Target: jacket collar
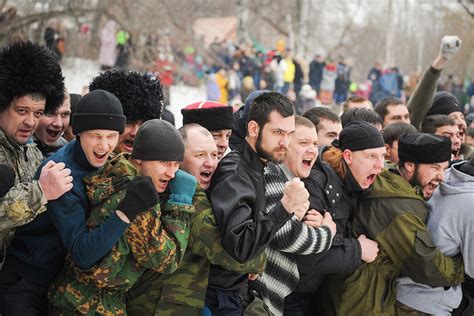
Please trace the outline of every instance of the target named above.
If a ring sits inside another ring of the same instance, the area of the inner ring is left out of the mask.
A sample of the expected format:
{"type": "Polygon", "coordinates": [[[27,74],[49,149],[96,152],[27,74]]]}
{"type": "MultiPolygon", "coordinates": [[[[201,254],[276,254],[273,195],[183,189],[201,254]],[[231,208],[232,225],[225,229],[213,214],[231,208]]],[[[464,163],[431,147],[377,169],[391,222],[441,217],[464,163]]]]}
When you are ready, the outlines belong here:
{"type": "Polygon", "coordinates": [[[357,181],[354,177],[348,166],[346,164],[347,169],[346,176],[344,180],[344,182],[346,189],[350,192],[354,192],[361,193],[367,191],[366,189],[362,189],[357,181]]]}
{"type": "Polygon", "coordinates": [[[4,146],[6,146],[13,150],[15,150],[17,151],[22,149],[26,145],[21,145],[19,144],[11,138],[1,129],[0,130],[0,144],[4,146]]]}
{"type": "Polygon", "coordinates": [[[279,166],[283,172],[287,179],[287,180],[291,181],[294,177],[295,178],[294,174],[293,174],[285,163],[283,163],[279,165],[279,166]]]}
{"type": "Polygon", "coordinates": [[[241,152],[243,160],[247,163],[250,169],[261,174],[263,174],[263,170],[265,166],[265,164],[259,157],[255,151],[250,147],[249,143],[245,139],[245,145],[241,147],[241,152]]]}

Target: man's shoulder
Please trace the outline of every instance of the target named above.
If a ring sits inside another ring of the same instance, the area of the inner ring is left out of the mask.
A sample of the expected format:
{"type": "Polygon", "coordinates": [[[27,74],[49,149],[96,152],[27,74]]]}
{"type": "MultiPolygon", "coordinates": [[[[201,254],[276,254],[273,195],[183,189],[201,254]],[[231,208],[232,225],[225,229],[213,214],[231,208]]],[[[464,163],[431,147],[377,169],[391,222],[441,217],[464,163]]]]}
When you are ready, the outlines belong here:
{"type": "Polygon", "coordinates": [[[243,157],[240,152],[236,150],[237,151],[232,151],[222,158],[218,165],[215,172],[213,176],[213,180],[216,179],[220,179],[224,178],[228,176],[237,175],[242,172],[243,157]]]}
{"type": "Polygon", "coordinates": [[[396,173],[388,169],[384,169],[376,178],[369,192],[363,196],[364,199],[377,198],[402,198],[415,199],[423,201],[422,196],[418,194],[415,188],[407,181],[403,177],[396,173]]]}

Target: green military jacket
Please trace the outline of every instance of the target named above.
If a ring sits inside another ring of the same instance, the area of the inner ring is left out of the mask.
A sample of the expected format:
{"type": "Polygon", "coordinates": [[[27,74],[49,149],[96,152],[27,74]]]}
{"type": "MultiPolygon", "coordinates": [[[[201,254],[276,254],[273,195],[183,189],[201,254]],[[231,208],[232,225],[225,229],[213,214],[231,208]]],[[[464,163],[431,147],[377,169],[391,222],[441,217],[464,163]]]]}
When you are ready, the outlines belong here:
{"type": "Polygon", "coordinates": [[[379,253],[375,261],[368,264],[364,264],[348,277],[337,276],[327,280],[323,295],[328,296],[322,308],[324,315],[396,315],[395,307],[396,301],[396,280],[402,275],[411,277],[416,282],[434,286],[449,286],[461,283],[464,278],[464,266],[460,256],[452,258],[445,256],[436,248],[426,227],[427,211],[420,187],[413,187],[402,177],[393,171],[385,169],[377,178],[370,192],[361,199],[354,219],[353,226],[354,236],[365,234],[368,238],[378,241],[379,253]]]}
{"type": "MultiPolygon", "coordinates": [[[[92,268],[83,270],[73,264],[72,260],[67,258],[65,267],[50,289],[50,301],[55,310],[68,313],[79,312],[86,315],[126,315],[125,300],[125,294],[137,281],[148,268],[159,273],[171,273],[175,271],[183,259],[188,242],[191,216],[195,206],[168,202],[154,207],[138,215],[108,255],[92,268]]],[[[98,226],[106,220],[116,210],[118,205],[125,195],[128,184],[138,173],[128,159],[130,154],[121,154],[106,164],[101,172],[84,178],[88,197],[92,208],[87,224],[90,229],[98,226]]]]}
{"type": "Polygon", "coordinates": [[[0,128],[0,163],[4,164],[14,169],[16,175],[14,187],[9,190],[6,195],[0,198],[0,269],[4,259],[6,248],[10,243],[14,233],[14,227],[25,225],[31,221],[39,214],[46,210],[47,201],[41,188],[38,181],[33,179],[38,167],[43,159],[41,152],[36,148],[35,144],[31,143],[22,146],[18,144],[10,138],[0,128]]]}
{"type": "Polygon", "coordinates": [[[161,275],[152,271],[146,272],[133,288],[127,294],[127,309],[130,315],[142,316],[147,315],[172,315],[189,316],[193,315],[200,316],[204,305],[208,281],[209,272],[211,263],[236,272],[258,274],[265,270],[266,257],[264,252],[258,257],[253,260],[243,264],[239,263],[225,251],[220,241],[216,220],[212,211],[210,203],[204,191],[198,184],[193,200],[195,211],[191,220],[191,230],[188,248],[182,263],[177,271],[169,275],[161,275]]]}

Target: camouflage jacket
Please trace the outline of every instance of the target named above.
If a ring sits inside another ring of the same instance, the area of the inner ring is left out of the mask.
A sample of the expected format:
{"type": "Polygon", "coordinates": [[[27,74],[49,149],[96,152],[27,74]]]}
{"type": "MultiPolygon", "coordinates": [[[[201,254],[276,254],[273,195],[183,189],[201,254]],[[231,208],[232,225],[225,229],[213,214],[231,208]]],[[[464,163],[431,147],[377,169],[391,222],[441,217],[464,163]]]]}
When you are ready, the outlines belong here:
{"type": "Polygon", "coordinates": [[[159,274],[153,271],[147,271],[132,289],[127,292],[127,310],[130,315],[178,315],[182,316],[193,315],[200,316],[204,305],[210,268],[211,264],[219,265],[228,270],[244,273],[258,274],[264,272],[266,261],[265,252],[251,261],[241,264],[225,251],[221,243],[216,221],[206,194],[198,184],[193,200],[195,211],[191,220],[191,230],[188,248],[182,263],[177,271],[170,275],[159,274]]]}
{"type": "MultiPolygon", "coordinates": [[[[61,311],[78,312],[87,315],[126,315],[124,296],[126,291],[133,286],[147,268],[160,273],[172,273],[177,269],[183,258],[188,242],[191,215],[195,208],[191,205],[172,203],[164,203],[163,208],[158,205],[138,215],[108,255],[93,267],[84,271],[73,264],[69,257],[66,261],[66,267],[50,288],[50,301],[54,308],[61,311]]],[[[118,205],[125,195],[128,183],[137,175],[137,171],[128,160],[129,154],[123,154],[108,162],[101,173],[91,175],[84,178],[87,189],[87,193],[92,209],[86,225],[91,229],[100,225],[116,210],[118,205]]]]}
{"type": "Polygon", "coordinates": [[[0,162],[14,169],[16,175],[15,182],[15,186],[10,189],[5,196],[0,197],[0,269],[4,259],[6,248],[10,243],[14,233],[14,227],[25,225],[34,219],[40,213],[45,211],[47,201],[41,188],[37,180],[33,180],[37,169],[43,159],[41,152],[36,147],[32,142],[22,146],[18,145],[15,141],[10,138],[0,129],[0,162]]]}

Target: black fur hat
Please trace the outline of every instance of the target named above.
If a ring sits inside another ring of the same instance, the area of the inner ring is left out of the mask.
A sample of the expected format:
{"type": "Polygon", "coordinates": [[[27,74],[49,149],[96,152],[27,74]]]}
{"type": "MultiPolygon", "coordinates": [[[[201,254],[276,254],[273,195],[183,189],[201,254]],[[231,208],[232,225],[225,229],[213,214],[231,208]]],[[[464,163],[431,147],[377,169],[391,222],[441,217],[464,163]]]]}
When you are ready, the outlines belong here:
{"type": "Polygon", "coordinates": [[[399,140],[399,145],[398,152],[400,161],[418,163],[429,164],[450,161],[451,157],[451,141],[449,138],[431,134],[419,133],[403,134],[399,140]]]}
{"type": "Polygon", "coordinates": [[[146,74],[143,75],[137,72],[121,70],[113,70],[102,73],[93,79],[89,86],[90,91],[101,89],[112,93],[119,99],[122,104],[124,114],[128,123],[140,121],[146,121],[152,119],[160,118],[163,106],[163,94],[162,87],[158,79],[146,74]]]}
{"type": "Polygon", "coordinates": [[[6,109],[11,103],[15,97],[21,97],[31,93],[37,93],[43,95],[46,99],[45,113],[53,113],[62,103],[64,99],[64,80],[60,65],[50,51],[46,48],[30,41],[25,42],[18,42],[4,48],[0,52],[0,112],[6,109]]]}

